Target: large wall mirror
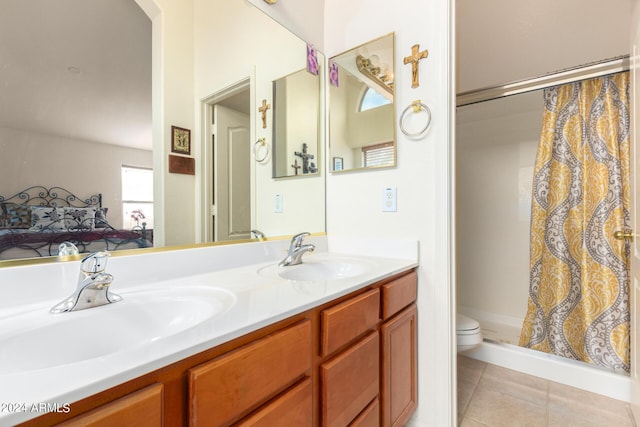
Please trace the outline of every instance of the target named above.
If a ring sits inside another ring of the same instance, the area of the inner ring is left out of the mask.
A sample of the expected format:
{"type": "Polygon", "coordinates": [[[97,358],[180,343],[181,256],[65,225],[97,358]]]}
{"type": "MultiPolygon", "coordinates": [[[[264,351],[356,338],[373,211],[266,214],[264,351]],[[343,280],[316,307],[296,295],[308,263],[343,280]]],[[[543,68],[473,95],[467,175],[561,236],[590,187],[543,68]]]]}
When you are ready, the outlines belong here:
{"type": "Polygon", "coordinates": [[[329,82],[329,140],[330,156],[327,160],[331,171],[336,172],[366,168],[395,166],[394,81],[394,34],[390,34],[330,58],[329,82]]]}
{"type": "MultiPolygon", "coordinates": [[[[9,197],[26,188],[39,185],[44,188],[61,187],[83,199],[99,193],[108,225],[118,231],[130,231],[145,226],[144,244],[135,241],[121,248],[158,247],[153,228],[154,204],[164,206],[164,213],[184,210],[172,202],[171,189],[165,189],[162,202],[137,194],[123,195],[122,180],[134,179],[138,172],[154,171],[165,166],[155,164],[152,137],[152,22],[134,0],[61,0],[54,2],[39,0],[24,2],[0,0],[0,119],[0,197],[9,197]]],[[[246,2],[213,1],[207,3],[193,2],[195,8],[214,8],[217,22],[206,26],[208,40],[224,40],[227,56],[215,55],[211,73],[202,59],[196,61],[196,89],[194,102],[230,83],[251,77],[251,93],[245,96],[241,109],[245,111],[248,103],[253,107],[271,91],[271,81],[287,73],[280,67],[275,75],[261,73],[271,66],[270,61],[282,64],[284,54],[305,58],[306,43],[278,25],[277,40],[264,45],[261,53],[250,56],[251,66],[237,66],[238,51],[257,51],[247,48],[247,37],[228,37],[230,27],[242,34],[258,32],[278,24],[246,2]],[[197,75],[206,75],[213,83],[198,81],[197,75]],[[227,26],[218,25],[221,20],[231,21],[227,26]]],[[[309,186],[294,189],[314,203],[315,216],[309,216],[294,208],[295,190],[279,188],[272,178],[270,164],[252,166],[250,189],[252,204],[252,225],[271,237],[303,231],[324,232],[324,182],[321,178],[309,186]],[[285,213],[274,215],[273,194],[286,194],[285,213]]],[[[250,109],[251,136],[260,137],[258,109],[250,109]]],[[[0,224],[0,260],[40,256],[33,253],[2,255],[3,224],[0,224]]],[[[200,163],[197,147],[197,130],[191,129],[191,155],[200,163]]],[[[81,217],[74,225],[74,231],[87,228],[81,217]]],[[[179,192],[198,192],[194,183],[192,188],[179,186],[179,192]]],[[[179,227],[192,226],[194,221],[180,222],[179,227]]],[[[182,82],[165,82],[165,86],[187,84],[182,82]]],[[[204,37],[197,35],[195,42],[202,44],[204,37]]],[[[166,127],[179,124],[167,119],[166,127]]],[[[167,233],[177,224],[167,223],[167,233]]],[[[263,40],[256,38],[250,42],[259,45],[263,40]]],[[[89,228],[95,231],[96,218],[89,228]]],[[[68,223],[63,221],[66,231],[70,231],[68,223]]],[[[197,18],[194,25],[204,25],[197,18]]],[[[271,132],[271,111],[268,118],[271,132]]],[[[169,141],[165,141],[169,153],[169,141]]],[[[192,241],[180,244],[196,244],[192,241]]]]}
{"type": "Polygon", "coordinates": [[[320,71],[324,63],[324,56],[318,53],[312,60],[311,70],[319,72],[310,72],[308,68],[303,69],[273,81],[273,177],[276,178],[317,174],[319,170],[320,131],[321,113],[320,109],[321,85],[321,75],[320,71]]]}

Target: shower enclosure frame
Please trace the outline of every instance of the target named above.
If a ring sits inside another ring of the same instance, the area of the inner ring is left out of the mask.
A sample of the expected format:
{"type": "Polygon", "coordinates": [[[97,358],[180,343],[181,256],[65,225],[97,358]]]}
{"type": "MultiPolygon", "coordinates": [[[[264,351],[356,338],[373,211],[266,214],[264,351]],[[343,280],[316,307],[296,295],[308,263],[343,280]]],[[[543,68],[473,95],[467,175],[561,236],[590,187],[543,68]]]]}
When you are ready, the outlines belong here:
{"type": "Polygon", "coordinates": [[[626,71],[630,70],[630,59],[629,55],[624,55],[613,58],[553,72],[536,77],[526,79],[513,82],[464,92],[457,94],[456,99],[456,107],[459,107],[472,104],[542,89],[553,86],[561,85],[578,81],[626,71]]]}

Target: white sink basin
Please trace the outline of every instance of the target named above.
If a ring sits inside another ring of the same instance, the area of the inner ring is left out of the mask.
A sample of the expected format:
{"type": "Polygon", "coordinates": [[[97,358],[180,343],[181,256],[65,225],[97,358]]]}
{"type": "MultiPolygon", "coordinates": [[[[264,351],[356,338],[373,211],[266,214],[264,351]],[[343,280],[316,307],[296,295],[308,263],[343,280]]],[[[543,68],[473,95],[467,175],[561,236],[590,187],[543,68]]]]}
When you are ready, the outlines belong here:
{"type": "Polygon", "coordinates": [[[280,267],[277,265],[270,265],[259,269],[258,274],[265,277],[272,277],[276,276],[291,281],[321,281],[336,280],[356,277],[364,274],[371,269],[372,263],[358,259],[337,257],[327,258],[315,258],[309,256],[304,258],[302,264],[292,266],[280,267]]]}
{"type": "Polygon", "coordinates": [[[226,290],[204,287],[188,287],[184,288],[147,289],[120,293],[123,297],[122,301],[99,307],[59,314],[49,314],[48,307],[3,320],[1,328],[8,332],[0,331],[0,375],[44,369],[97,358],[166,338],[194,327],[229,309],[235,302],[235,296],[226,290]]]}

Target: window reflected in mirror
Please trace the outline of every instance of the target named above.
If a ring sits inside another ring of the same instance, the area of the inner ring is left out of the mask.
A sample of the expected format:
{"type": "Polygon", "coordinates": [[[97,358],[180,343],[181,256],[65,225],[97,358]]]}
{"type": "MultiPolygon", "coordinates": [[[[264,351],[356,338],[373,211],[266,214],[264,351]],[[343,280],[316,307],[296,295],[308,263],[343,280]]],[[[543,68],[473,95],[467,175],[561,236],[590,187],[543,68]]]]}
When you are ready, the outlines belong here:
{"type": "Polygon", "coordinates": [[[331,70],[329,92],[329,128],[330,170],[335,172],[367,168],[387,167],[395,165],[394,84],[394,35],[393,33],[357,47],[334,57],[329,60],[331,70]]]}

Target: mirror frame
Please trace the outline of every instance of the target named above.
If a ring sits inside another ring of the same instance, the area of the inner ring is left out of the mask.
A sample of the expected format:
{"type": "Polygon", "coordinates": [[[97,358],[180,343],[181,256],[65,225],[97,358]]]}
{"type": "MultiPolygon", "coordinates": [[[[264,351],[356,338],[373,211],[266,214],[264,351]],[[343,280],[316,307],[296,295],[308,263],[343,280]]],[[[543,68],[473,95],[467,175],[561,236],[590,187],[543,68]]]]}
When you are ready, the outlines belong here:
{"type": "MultiPolygon", "coordinates": [[[[391,128],[393,137],[391,142],[394,148],[393,158],[393,162],[385,165],[363,166],[346,169],[335,170],[334,165],[334,160],[331,149],[331,93],[333,85],[329,82],[327,84],[327,97],[328,101],[327,112],[328,131],[327,132],[328,147],[327,152],[327,162],[328,172],[337,174],[388,168],[393,168],[397,166],[397,143],[396,120],[396,102],[395,77],[392,92],[393,100],[391,104],[392,114],[392,124],[391,128]]],[[[395,32],[392,32],[363,43],[333,56],[328,60],[329,70],[334,59],[340,56],[358,51],[366,48],[370,44],[382,41],[388,37],[391,43],[392,73],[395,76],[396,71],[395,58],[396,54],[395,41],[395,32]]],[[[366,88],[372,87],[360,79],[363,83],[366,88]]],[[[373,145],[389,143],[387,142],[380,142],[373,145]]],[[[330,69],[328,72],[330,79],[330,69]]]]}

